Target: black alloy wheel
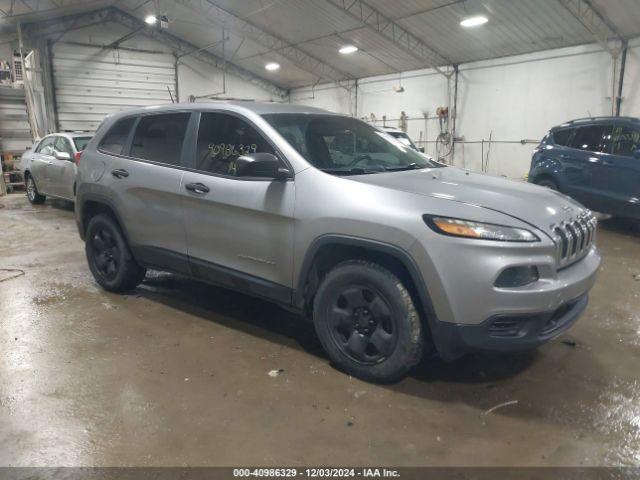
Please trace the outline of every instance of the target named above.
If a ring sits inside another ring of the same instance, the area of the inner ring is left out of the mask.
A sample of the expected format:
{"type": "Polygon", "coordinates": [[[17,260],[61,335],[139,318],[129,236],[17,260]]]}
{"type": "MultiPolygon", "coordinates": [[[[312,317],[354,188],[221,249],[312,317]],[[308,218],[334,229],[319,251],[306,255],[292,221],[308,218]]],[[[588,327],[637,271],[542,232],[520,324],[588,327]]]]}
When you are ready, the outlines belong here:
{"type": "Polygon", "coordinates": [[[380,294],[371,288],[358,285],[351,285],[337,292],[329,318],[331,335],[337,346],[345,355],[362,364],[371,365],[384,361],[393,351],[397,342],[397,328],[393,319],[390,307],[380,294]]]}
{"type": "Polygon", "coordinates": [[[366,260],[355,259],[345,261],[333,267],[323,278],[313,300],[313,323],[320,342],[333,364],[338,368],[358,378],[375,382],[389,383],[402,379],[421,359],[424,346],[422,322],[410,293],[398,276],[382,266],[366,260]]]}
{"type": "Polygon", "coordinates": [[[110,214],[99,214],[91,218],[86,230],[85,250],[90,269],[95,279],[104,289],[114,292],[123,292],[133,289],[143,281],[147,270],[137,263],[118,224],[110,214]]]}
{"type": "Polygon", "coordinates": [[[95,264],[100,274],[104,276],[106,280],[113,280],[117,274],[120,265],[122,261],[122,252],[120,252],[114,237],[109,230],[105,228],[101,228],[94,232],[91,240],[93,247],[93,253],[95,264]]]}

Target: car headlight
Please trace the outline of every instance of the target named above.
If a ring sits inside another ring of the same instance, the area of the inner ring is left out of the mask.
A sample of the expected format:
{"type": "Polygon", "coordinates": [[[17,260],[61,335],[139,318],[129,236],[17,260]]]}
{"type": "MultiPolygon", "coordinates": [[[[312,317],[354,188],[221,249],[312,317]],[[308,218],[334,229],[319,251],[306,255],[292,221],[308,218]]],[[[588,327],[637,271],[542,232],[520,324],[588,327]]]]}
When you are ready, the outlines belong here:
{"type": "Polygon", "coordinates": [[[422,216],[426,224],[435,231],[442,234],[461,237],[486,240],[516,242],[536,242],[541,240],[534,233],[528,230],[520,228],[472,221],[453,218],[426,215],[422,216]]]}

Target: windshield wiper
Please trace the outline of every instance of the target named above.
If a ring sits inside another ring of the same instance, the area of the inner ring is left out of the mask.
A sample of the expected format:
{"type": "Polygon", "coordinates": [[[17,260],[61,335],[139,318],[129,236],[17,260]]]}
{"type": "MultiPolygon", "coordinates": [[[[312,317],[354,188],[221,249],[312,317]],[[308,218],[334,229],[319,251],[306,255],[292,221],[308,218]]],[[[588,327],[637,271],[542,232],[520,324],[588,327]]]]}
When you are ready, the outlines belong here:
{"type": "Polygon", "coordinates": [[[386,171],[396,171],[411,170],[423,168],[428,168],[425,166],[420,166],[416,163],[412,163],[407,165],[399,167],[384,167],[386,171]]]}
{"type": "Polygon", "coordinates": [[[359,175],[377,173],[381,172],[378,170],[365,170],[364,168],[356,167],[349,169],[328,168],[320,169],[320,170],[326,173],[338,175],[346,175],[344,176],[353,175],[359,175]]]}

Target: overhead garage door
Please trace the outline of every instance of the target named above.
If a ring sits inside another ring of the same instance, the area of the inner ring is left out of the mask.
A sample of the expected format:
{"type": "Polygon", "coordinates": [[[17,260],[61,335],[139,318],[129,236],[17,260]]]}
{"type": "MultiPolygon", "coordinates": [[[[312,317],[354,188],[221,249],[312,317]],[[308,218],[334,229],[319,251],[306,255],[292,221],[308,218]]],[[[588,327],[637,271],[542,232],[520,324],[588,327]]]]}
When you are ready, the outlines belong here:
{"type": "Polygon", "coordinates": [[[32,145],[32,138],[30,127],[28,121],[27,110],[24,91],[22,88],[16,89],[10,87],[0,86],[0,150],[5,151],[21,151],[32,145]]]}
{"type": "Polygon", "coordinates": [[[64,131],[95,130],[106,115],[126,109],[144,106],[171,103],[169,92],[176,98],[175,85],[175,58],[170,54],[108,49],[58,42],[53,49],[53,73],[59,129],[64,131]]]}

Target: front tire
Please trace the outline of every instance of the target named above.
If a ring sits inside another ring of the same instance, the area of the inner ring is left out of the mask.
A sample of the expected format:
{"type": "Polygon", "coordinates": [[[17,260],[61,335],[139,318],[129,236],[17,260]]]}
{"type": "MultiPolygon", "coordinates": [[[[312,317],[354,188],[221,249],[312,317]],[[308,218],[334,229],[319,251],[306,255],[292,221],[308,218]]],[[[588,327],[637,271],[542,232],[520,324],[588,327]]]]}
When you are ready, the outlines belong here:
{"type": "Polygon", "coordinates": [[[147,271],[136,262],[119,227],[110,215],[100,214],[91,219],[87,228],[85,248],[87,258],[90,269],[97,283],[101,285],[105,290],[113,292],[124,292],[132,289],[141,283],[147,271]]]}
{"type": "Polygon", "coordinates": [[[26,183],[26,191],[28,200],[32,204],[42,204],[46,200],[46,196],[39,194],[35,181],[31,175],[28,175],[26,183]]]}
{"type": "Polygon", "coordinates": [[[372,262],[355,260],[344,262],[336,266],[325,276],[315,296],[313,319],[315,328],[320,341],[331,360],[337,367],[354,376],[364,380],[383,383],[395,382],[404,377],[412,367],[421,361],[424,345],[421,321],[410,294],[400,280],[388,270],[372,262]]]}

